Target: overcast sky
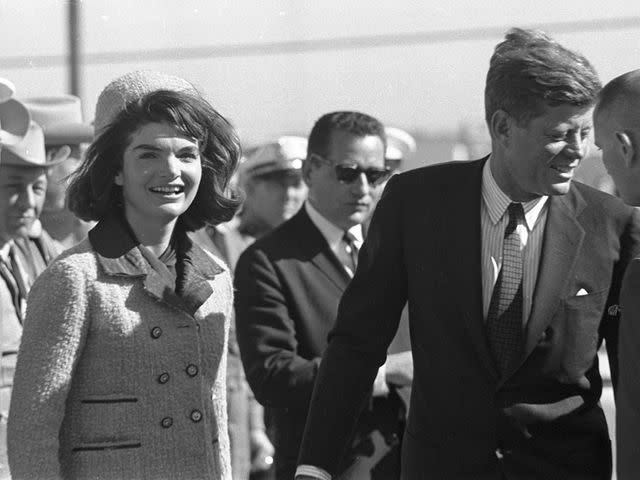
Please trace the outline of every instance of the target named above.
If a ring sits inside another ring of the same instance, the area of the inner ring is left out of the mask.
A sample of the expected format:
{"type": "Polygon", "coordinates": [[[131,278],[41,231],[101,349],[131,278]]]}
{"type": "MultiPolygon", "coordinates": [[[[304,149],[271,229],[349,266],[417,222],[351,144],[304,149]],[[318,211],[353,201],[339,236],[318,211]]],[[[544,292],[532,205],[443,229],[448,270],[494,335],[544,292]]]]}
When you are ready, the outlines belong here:
{"type": "MultiPolygon", "coordinates": [[[[151,68],[182,76],[195,83],[221,112],[233,120],[244,138],[254,143],[282,133],[307,132],[316,118],[326,111],[337,109],[358,109],[375,115],[388,124],[437,132],[457,129],[461,122],[475,124],[482,123],[484,78],[492,50],[508,27],[546,25],[548,33],[568,46],[580,50],[592,61],[604,81],[640,65],[640,1],[628,0],[604,3],[600,0],[537,1],[534,8],[529,1],[499,0],[428,1],[333,0],[311,1],[174,0],[170,1],[88,0],[80,3],[82,49],[85,61],[82,67],[82,95],[86,117],[91,119],[98,93],[111,79],[132,69],[151,68]]],[[[13,80],[21,97],[67,92],[66,53],[66,1],[57,0],[0,0],[0,75],[13,80]]]]}

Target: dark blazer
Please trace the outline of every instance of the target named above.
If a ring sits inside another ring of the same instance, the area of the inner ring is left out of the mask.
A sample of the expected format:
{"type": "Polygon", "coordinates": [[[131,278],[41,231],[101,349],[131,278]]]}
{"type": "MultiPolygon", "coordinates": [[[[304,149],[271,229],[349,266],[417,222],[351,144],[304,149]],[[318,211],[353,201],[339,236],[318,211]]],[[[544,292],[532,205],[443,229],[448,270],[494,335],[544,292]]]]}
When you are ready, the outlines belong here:
{"type": "MultiPolygon", "coordinates": [[[[235,277],[237,334],[246,375],[258,401],[273,408],[276,436],[275,441],[277,478],[282,479],[293,478],[313,385],[317,374],[321,356],[326,347],[328,333],[334,325],[339,299],[351,279],[329,247],[325,239],[302,208],[295,216],[255,243],[242,254],[237,264],[235,277]]],[[[360,471],[354,473],[354,478],[394,479],[399,477],[399,442],[402,432],[403,417],[402,404],[393,393],[388,399],[363,399],[367,405],[358,425],[353,443],[342,469],[358,454],[369,459],[360,459],[353,468],[366,470],[373,469],[373,473],[360,471]]],[[[372,381],[366,391],[371,390],[372,381]]]]}
{"type": "Polygon", "coordinates": [[[411,405],[402,451],[402,475],[404,479],[609,479],[611,471],[611,450],[604,414],[598,403],[602,387],[596,351],[603,337],[614,352],[617,339],[617,317],[607,315],[615,310],[622,273],[640,244],[640,219],[637,213],[615,198],[574,181],[568,194],[550,198],[539,270],[531,312],[526,329],[526,344],[521,360],[500,378],[487,343],[483,315],[481,273],[481,188],[483,160],[436,165],[392,177],[375,212],[355,276],[341,302],[337,321],[321,364],[299,463],[315,465],[333,472],[354,418],[396,329],[402,307],[408,299],[412,347],[415,368],[411,405]]]}
{"type": "Polygon", "coordinates": [[[640,256],[632,261],[627,270],[623,283],[620,306],[622,311],[619,344],[619,354],[620,370],[616,403],[617,470],[619,480],[634,479],[640,475],[640,256]]]}

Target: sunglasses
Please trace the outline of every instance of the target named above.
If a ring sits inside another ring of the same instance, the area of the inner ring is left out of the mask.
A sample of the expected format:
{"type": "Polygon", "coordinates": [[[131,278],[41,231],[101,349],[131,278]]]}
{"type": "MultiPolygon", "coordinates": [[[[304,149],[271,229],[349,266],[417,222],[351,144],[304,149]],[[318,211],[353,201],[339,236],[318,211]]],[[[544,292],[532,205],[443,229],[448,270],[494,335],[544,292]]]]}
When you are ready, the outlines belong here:
{"type": "MultiPolygon", "coordinates": [[[[361,174],[364,174],[369,184],[373,186],[376,186],[388,179],[391,173],[391,169],[387,167],[381,168],[369,168],[365,169],[355,165],[350,165],[340,164],[334,166],[337,179],[344,184],[351,184],[358,180],[361,176],[361,174]]],[[[318,155],[317,156],[330,165],[332,162],[318,155]]]]}

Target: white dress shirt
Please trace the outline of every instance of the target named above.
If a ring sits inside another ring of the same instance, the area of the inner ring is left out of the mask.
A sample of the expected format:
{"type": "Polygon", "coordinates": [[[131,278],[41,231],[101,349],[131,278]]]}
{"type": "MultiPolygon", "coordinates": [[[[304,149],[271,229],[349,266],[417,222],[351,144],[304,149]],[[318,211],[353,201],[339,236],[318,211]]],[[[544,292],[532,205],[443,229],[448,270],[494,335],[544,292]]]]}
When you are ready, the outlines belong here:
{"type": "MultiPolygon", "coordinates": [[[[485,164],[483,169],[481,191],[483,201],[481,203],[481,244],[483,308],[483,313],[486,321],[493,290],[499,274],[502,263],[502,259],[504,235],[508,222],[507,208],[512,201],[498,186],[491,172],[489,159],[485,164]]],[[[523,260],[523,321],[525,325],[531,312],[532,300],[537,276],[545,226],[548,209],[548,196],[543,196],[522,204],[525,214],[526,225],[517,226],[522,244],[523,260]]]]}
{"type": "MultiPolygon", "coordinates": [[[[323,236],[326,240],[332,252],[340,259],[340,255],[339,250],[342,246],[343,238],[345,231],[332,223],[316,210],[308,200],[304,205],[306,211],[312,222],[320,231],[323,236]]],[[[358,250],[362,247],[363,241],[362,225],[358,224],[348,229],[348,232],[353,235],[354,240],[353,242],[358,250]]],[[[352,277],[354,273],[348,266],[343,265],[348,274],[352,277]]]]}

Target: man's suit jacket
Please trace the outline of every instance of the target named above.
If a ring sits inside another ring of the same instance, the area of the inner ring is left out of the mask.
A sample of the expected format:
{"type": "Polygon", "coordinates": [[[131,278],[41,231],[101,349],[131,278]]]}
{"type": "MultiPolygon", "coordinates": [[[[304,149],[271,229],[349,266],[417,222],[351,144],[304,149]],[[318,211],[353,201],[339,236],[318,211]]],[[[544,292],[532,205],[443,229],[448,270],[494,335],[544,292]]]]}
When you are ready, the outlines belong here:
{"type": "Polygon", "coordinates": [[[526,325],[526,342],[522,359],[501,377],[498,373],[487,342],[483,315],[481,257],[481,177],[484,160],[431,166],[392,177],[375,212],[356,273],[341,302],[337,321],[321,364],[299,461],[333,471],[354,416],[378,367],[382,362],[404,304],[408,299],[414,368],[411,408],[403,444],[402,469],[403,479],[523,479],[527,478],[600,479],[610,478],[611,452],[604,413],[598,404],[602,385],[596,352],[603,336],[614,351],[617,339],[617,317],[608,315],[617,300],[622,273],[640,243],[640,221],[638,214],[617,199],[575,182],[565,196],[551,197],[531,314],[526,325]]]}
{"type": "Polygon", "coordinates": [[[629,265],[623,283],[620,302],[622,312],[619,341],[619,354],[620,370],[616,403],[616,420],[617,464],[618,480],[633,479],[640,477],[640,257],[636,257],[629,265]]]}
{"type": "MultiPolygon", "coordinates": [[[[261,238],[242,254],[237,264],[235,278],[236,294],[237,334],[246,375],[258,401],[273,408],[276,437],[276,470],[278,479],[293,478],[310,399],[321,356],[326,347],[328,334],[334,324],[340,298],[351,278],[329,247],[325,239],[302,208],[296,215],[269,234],[261,238]]],[[[403,420],[403,405],[393,392],[388,398],[364,399],[367,406],[359,422],[350,454],[343,467],[357,455],[368,457],[376,465],[371,478],[388,479],[398,478],[400,461],[399,449],[403,420]]],[[[356,462],[356,468],[365,468],[367,461],[356,462]]],[[[358,478],[367,478],[365,472],[353,473],[358,478]]],[[[366,390],[371,390],[371,382],[366,390]]]]}

